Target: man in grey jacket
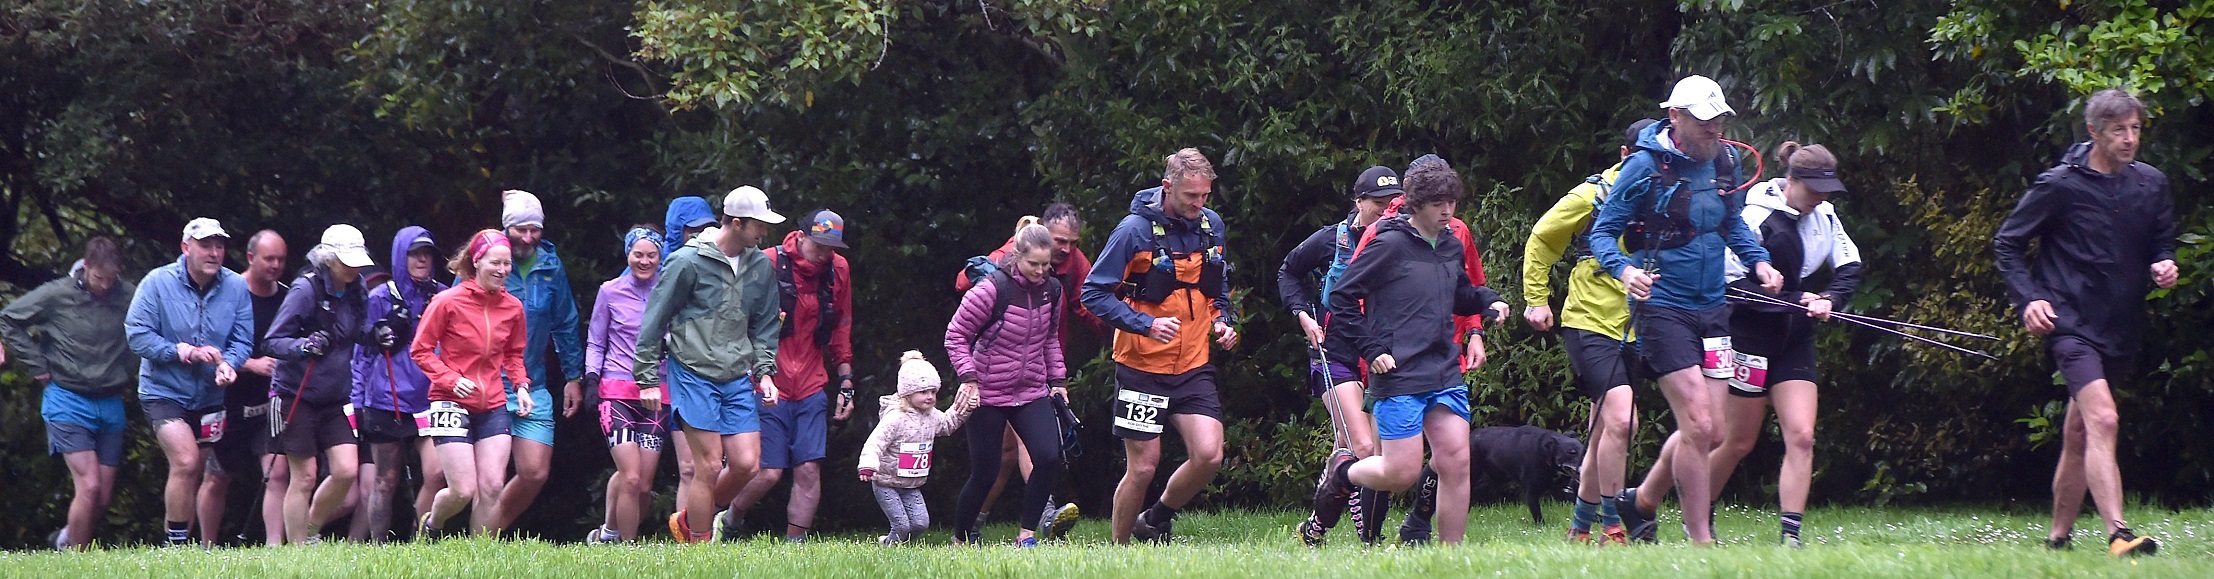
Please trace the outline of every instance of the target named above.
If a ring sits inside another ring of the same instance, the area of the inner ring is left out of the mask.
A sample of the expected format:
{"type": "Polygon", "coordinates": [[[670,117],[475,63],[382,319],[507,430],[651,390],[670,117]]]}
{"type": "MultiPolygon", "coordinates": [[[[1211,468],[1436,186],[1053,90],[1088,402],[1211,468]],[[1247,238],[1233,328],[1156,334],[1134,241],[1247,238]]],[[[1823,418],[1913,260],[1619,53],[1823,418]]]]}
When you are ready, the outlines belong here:
{"type": "Polygon", "coordinates": [[[135,379],[136,360],[125,341],[122,322],[135,286],[120,279],[121,262],[117,243],[103,236],[88,239],[83,256],[68,275],[40,286],[0,311],[0,335],[36,381],[46,383],[40,415],[46,421],[50,451],[64,458],[76,490],[67,514],[67,526],[56,532],[51,541],[57,549],[80,548],[91,543],[98,518],[106,511],[124,451],[125,410],[121,396],[135,379]]]}
{"type": "Polygon", "coordinates": [[[724,202],[724,228],[704,232],[671,254],[643,313],[632,372],[644,397],[656,397],[662,385],[661,361],[667,353],[669,390],[667,397],[682,426],[697,468],[689,492],[669,521],[672,534],[679,543],[709,542],[722,533],[694,531],[706,526],[721,531],[720,509],[728,506],[759,469],[760,419],[757,404],[776,405],[776,349],[781,326],[778,319],[779,299],[770,261],[757,246],[774,225],[786,219],[770,209],[765,193],[749,185],[732,190],[724,202]],[[709,466],[723,464],[719,472],[709,466]]]}

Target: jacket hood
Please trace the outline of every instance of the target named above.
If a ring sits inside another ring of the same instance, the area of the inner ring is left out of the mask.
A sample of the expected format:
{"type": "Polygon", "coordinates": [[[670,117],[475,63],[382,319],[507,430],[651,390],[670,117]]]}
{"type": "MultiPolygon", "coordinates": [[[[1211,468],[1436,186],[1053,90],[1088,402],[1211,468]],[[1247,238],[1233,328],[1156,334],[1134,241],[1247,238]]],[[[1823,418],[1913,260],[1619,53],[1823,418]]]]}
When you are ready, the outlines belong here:
{"type": "Polygon", "coordinates": [[[895,394],[887,394],[879,397],[879,416],[880,420],[889,419],[906,407],[901,397],[895,394]]]}
{"type": "Polygon", "coordinates": [[[2094,171],[2088,165],[2088,154],[2092,147],[2092,142],[2086,141],[2071,145],[2060,159],[2061,163],[2081,170],[2094,171]]]}
{"type": "Polygon", "coordinates": [[[366,282],[369,277],[365,274],[357,275],[355,279],[341,288],[345,292],[342,296],[333,292],[331,273],[326,266],[315,265],[307,272],[303,273],[292,285],[310,284],[322,297],[338,299],[366,300],[366,282]]]}
{"type": "Polygon", "coordinates": [[[1641,131],[1637,140],[1637,148],[1649,150],[1657,154],[1664,154],[1674,160],[1689,161],[1690,158],[1677,149],[1666,133],[1671,125],[1670,121],[1664,120],[1653,124],[1641,131]]]}
{"type": "Polygon", "coordinates": [[[543,271],[548,272],[559,271],[563,266],[555,245],[551,240],[541,239],[536,247],[535,254],[536,263],[533,269],[527,272],[517,271],[511,273],[511,278],[518,277],[526,277],[530,274],[543,271]]]}
{"type": "Polygon", "coordinates": [[[407,254],[417,240],[431,241],[431,236],[428,230],[419,226],[409,226],[402,229],[395,235],[390,250],[392,277],[393,282],[412,311],[420,311],[431,295],[437,292],[436,280],[415,280],[407,274],[407,254]]]}
{"type": "Polygon", "coordinates": [[[684,244],[683,233],[686,224],[702,219],[713,220],[714,214],[709,203],[703,198],[695,196],[686,196],[672,200],[665,214],[664,227],[664,248],[678,248],[684,244]]]}

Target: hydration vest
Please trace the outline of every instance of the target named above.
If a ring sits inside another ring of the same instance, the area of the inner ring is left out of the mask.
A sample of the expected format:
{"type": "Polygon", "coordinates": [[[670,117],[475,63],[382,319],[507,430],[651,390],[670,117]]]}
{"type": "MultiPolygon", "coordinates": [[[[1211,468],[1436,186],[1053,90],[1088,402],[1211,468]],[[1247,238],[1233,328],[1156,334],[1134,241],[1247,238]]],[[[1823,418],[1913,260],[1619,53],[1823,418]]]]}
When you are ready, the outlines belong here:
{"type": "MultiPolygon", "coordinates": [[[[799,295],[791,258],[779,246],[772,249],[772,256],[780,300],[780,339],[791,337],[795,331],[793,318],[796,312],[799,295]]],[[[834,262],[824,264],[816,292],[818,303],[818,322],[814,331],[814,340],[818,345],[827,346],[842,314],[836,309],[834,295],[835,269],[834,262]]]]}
{"type": "Polygon", "coordinates": [[[1158,222],[1152,224],[1152,239],[1154,247],[1150,253],[1150,263],[1143,266],[1134,261],[1126,271],[1125,277],[1117,292],[1119,297],[1146,303],[1161,303],[1176,291],[1183,289],[1196,289],[1209,299],[1221,299],[1226,272],[1226,263],[1222,255],[1220,234],[1213,229],[1211,220],[1202,215],[1199,220],[1200,228],[1207,240],[1207,245],[1194,252],[1171,252],[1165,244],[1167,229],[1158,222]],[[1188,283],[1181,281],[1177,275],[1177,264],[1189,260],[1199,260],[1200,274],[1196,282],[1188,283]]]}
{"type": "MultiPolygon", "coordinates": [[[[1655,150],[1641,148],[1637,154],[1649,155],[1657,166],[1648,179],[1652,189],[1646,194],[1646,202],[1629,220],[1621,238],[1626,248],[1633,253],[1651,249],[1671,249],[1687,245],[1699,235],[1720,230],[1701,231],[1693,223],[1689,212],[1693,192],[1688,190],[1688,182],[1679,175],[1668,157],[1655,150]]],[[[1734,146],[1723,144],[1721,153],[1713,160],[1717,190],[1725,194],[1737,188],[1737,153],[1734,146]]]]}

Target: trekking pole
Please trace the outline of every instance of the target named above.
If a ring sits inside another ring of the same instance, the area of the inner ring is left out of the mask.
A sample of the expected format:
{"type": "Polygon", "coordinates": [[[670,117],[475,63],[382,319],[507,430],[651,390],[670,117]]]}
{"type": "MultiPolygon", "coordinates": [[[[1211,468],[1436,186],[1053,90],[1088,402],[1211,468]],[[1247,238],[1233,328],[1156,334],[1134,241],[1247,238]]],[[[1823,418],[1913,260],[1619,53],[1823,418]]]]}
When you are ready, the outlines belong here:
{"type": "MultiPolygon", "coordinates": [[[[1890,334],[1936,346],[1959,353],[1995,360],[1998,358],[1990,354],[1907,333],[1851,318],[1836,318],[1839,320],[1890,334]]],[[[1745,297],[1746,294],[1759,295],[1732,288],[1733,293],[1729,298],[1744,302],[1785,306],[1811,312],[1811,310],[1801,305],[1765,296],[1754,298],[1745,297]]]]}
{"type": "Polygon", "coordinates": [[[1327,350],[1318,345],[1307,349],[1310,360],[1308,380],[1318,380],[1323,383],[1322,397],[1333,426],[1333,440],[1336,447],[1333,450],[1350,448],[1351,444],[1349,428],[1343,419],[1342,405],[1337,399],[1334,389],[1335,384],[1330,384],[1327,350]]]}
{"type": "MultiPolygon", "coordinates": [[[[1989,340],[1999,340],[1995,336],[1916,324],[1883,318],[1842,312],[1833,312],[1831,315],[1864,322],[1895,325],[1900,327],[1946,334],[1957,336],[1989,340]]],[[[1746,292],[1749,297],[1786,305],[1787,300],[1781,298],[1750,292],[1746,292]]],[[[1737,291],[1745,291],[1740,288],[1730,288],[1737,291]]]]}

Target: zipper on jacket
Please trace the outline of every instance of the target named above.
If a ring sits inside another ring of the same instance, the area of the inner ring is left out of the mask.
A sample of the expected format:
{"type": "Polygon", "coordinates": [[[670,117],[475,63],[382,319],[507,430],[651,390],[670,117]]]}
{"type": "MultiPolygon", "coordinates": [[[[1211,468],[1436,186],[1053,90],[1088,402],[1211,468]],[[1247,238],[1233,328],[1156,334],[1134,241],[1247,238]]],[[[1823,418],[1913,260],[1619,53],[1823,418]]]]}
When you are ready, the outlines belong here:
{"type": "MultiPolygon", "coordinates": [[[[489,319],[489,308],[480,308],[480,318],[484,324],[485,348],[484,352],[489,355],[495,353],[492,324],[489,319]]],[[[480,391],[484,388],[488,387],[489,382],[477,384],[480,391]]],[[[499,368],[498,358],[494,356],[494,367],[499,368]]]]}

